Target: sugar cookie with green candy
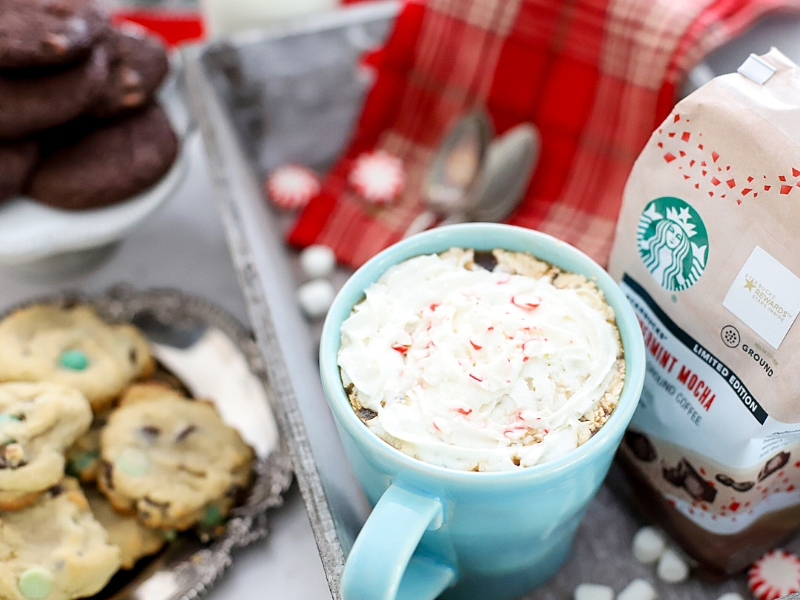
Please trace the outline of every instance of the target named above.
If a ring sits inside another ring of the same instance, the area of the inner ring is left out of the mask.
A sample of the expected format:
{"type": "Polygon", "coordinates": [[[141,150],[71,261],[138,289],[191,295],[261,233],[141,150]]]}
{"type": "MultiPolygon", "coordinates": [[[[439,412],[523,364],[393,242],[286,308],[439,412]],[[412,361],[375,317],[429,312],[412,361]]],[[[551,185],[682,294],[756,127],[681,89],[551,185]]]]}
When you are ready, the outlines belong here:
{"type": "Polygon", "coordinates": [[[120,566],[119,548],[108,543],[108,533],[94,517],[76,480],[68,477],[42,494],[32,505],[20,510],[0,513],[0,598],[7,600],[68,600],[90,596],[101,590],[120,566]]]}
{"type": "Polygon", "coordinates": [[[95,489],[84,489],[85,493],[93,515],[107,531],[109,536],[109,543],[119,548],[121,565],[122,569],[131,569],[139,559],[156,553],[163,547],[167,540],[167,532],[155,530],[144,526],[135,517],[128,515],[123,515],[115,511],[104,495],[95,489]]]}
{"type": "Polygon", "coordinates": [[[90,405],[84,395],[76,389],[56,383],[40,382],[0,383],[0,510],[17,510],[32,503],[40,493],[60,482],[64,475],[65,463],[65,452],[89,427],[92,417],[90,405]]]}
{"type": "MultiPolygon", "coordinates": [[[[101,466],[100,455],[100,432],[107,422],[109,416],[114,406],[95,414],[90,427],[84,434],[79,437],[66,453],[67,464],[66,469],[67,474],[77,478],[83,483],[92,483],[96,481],[101,466]]],[[[146,383],[166,386],[182,393],[187,393],[181,381],[163,368],[159,368],[146,383]]]]}
{"type": "Polygon", "coordinates": [[[175,390],[159,384],[138,384],[131,387],[121,399],[119,407],[109,415],[107,426],[101,431],[100,448],[102,466],[97,485],[117,511],[135,515],[146,526],[159,529],[184,530],[198,524],[205,529],[220,526],[242,490],[248,486],[252,470],[253,452],[235,429],[225,424],[210,402],[188,399],[175,390]]]}
{"type": "Polygon", "coordinates": [[[95,412],[100,412],[111,404],[132,381],[149,376],[155,369],[155,363],[145,337],[132,325],[106,323],[91,306],[81,305],[67,308],[49,304],[35,304],[15,311],[0,321],[0,381],[52,381],[75,387],[85,394],[95,412]]]}

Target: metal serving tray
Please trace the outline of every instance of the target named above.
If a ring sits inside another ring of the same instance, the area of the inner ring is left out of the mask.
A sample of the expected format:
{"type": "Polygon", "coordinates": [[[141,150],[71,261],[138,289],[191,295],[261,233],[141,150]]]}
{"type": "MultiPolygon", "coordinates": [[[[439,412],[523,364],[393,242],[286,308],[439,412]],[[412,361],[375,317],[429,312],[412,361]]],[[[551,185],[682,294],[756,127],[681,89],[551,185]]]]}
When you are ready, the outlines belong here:
{"type": "MultiPolygon", "coordinates": [[[[216,197],[257,340],[278,402],[278,420],[289,445],[295,470],[333,598],[339,600],[339,582],[344,561],[369,509],[347,462],[322,391],[316,359],[320,322],[305,320],[295,300],[295,289],[303,281],[296,254],[282,242],[292,216],[270,208],[261,190],[264,177],[272,169],[288,162],[300,162],[324,171],[344,148],[371,79],[357,64],[362,52],[385,39],[399,8],[396,2],[378,2],[349,8],[204,45],[188,46],[184,51],[189,98],[204,139],[216,197]]],[[[659,581],[653,568],[634,561],[630,548],[633,535],[642,523],[624,499],[624,481],[614,469],[584,518],[571,555],[556,578],[524,598],[528,600],[571,599],[575,586],[583,581],[610,585],[618,592],[634,578],[651,580],[662,599],[714,600],[727,591],[736,591],[747,597],[747,586],[742,576],[717,585],[694,579],[676,586],[659,581]]],[[[334,283],[339,285],[348,274],[340,270],[334,283]]]]}

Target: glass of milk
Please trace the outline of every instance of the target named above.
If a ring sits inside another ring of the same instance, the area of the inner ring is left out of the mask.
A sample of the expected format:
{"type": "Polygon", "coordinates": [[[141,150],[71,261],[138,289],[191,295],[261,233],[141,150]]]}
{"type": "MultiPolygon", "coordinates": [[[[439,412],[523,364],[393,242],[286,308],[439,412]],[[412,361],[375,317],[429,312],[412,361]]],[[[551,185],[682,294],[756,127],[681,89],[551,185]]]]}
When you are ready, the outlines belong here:
{"type": "Polygon", "coordinates": [[[246,29],[254,29],[272,24],[279,21],[332,9],[339,4],[339,0],[200,0],[200,4],[207,30],[210,37],[215,38],[246,29]]]}

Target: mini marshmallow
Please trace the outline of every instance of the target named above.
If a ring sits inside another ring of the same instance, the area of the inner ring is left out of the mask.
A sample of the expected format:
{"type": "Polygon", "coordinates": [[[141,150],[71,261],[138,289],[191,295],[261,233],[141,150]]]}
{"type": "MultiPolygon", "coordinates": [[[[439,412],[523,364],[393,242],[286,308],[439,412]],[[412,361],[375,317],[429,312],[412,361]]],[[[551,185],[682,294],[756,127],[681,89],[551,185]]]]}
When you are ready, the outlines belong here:
{"type": "Polygon", "coordinates": [[[657,596],[657,593],[653,586],[647,581],[642,579],[634,579],[617,595],[616,600],[656,600],[657,596]]]}
{"type": "Polygon", "coordinates": [[[718,600],[744,600],[744,598],[739,594],[735,592],[728,592],[719,597],[718,600]]]}
{"type": "Polygon", "coordinates": [[[660,579],[668,583],[678,583],[686,580],[689,575],[689,567],[685,561],[672,549],[667,549],[660,558],[657,567],[657,574],[660,579]]]}
{"type": "Polygon", "coordinates": [[[332,283],[324,279],[314,279],[300,286],[297,291],[297,299],[303,311],[311,318],[317,318],[325,315],[332,304],[335,295],[335,291],[332,283]]]}
{"type": "Polygon", "coordinates": [[[640,529],[633,538],[632,549],[633,556],[640,562],[644,564],[650,564],[656,562],[663,554],[666,546],[665,539],[662,533],[653,527],[645,526],[640,529]]]}
{"type": "Polygon", "coordinates": [[[588,583],[581,583],[575,588],[574,595],[574,600],[614,600],[614,592],[612,588],[608,586],[588,583]]]}
{"type": "Polygon", "coordinates": [[[299,258],[301,267],[308,278],[313,279],[326,277],[331,274],[336,264],[336,257],[334,252],[330,247],[322,245],[311,245],[301,251],[299,258]]]}

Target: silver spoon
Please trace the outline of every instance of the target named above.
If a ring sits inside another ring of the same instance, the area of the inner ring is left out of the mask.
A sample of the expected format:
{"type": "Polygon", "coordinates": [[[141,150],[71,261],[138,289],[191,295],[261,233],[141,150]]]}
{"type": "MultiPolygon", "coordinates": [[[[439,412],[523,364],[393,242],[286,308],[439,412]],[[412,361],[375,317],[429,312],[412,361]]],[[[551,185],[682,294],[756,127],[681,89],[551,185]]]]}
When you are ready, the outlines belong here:
{"type": "Polygon", "coordinates": [[[427,229],[441,219],[463,212],[465,199],[471,197],[471,192],[478,182],[485,162],[491,134],[491,128],[486,112],[477,109],[461,118],[444,138],[436,152],[430,167],[422,183],[422,194],[427,208],[408,226],[404,238],[427,229]]]}
{"type": "MultiPolygon", "coordinates": [[[[446,162],[453,148],[451,138],[447,138],[437,154],[425,182],[429,209],[417,217],[405,233],[405,237],[433,226],[440,218],[439,225],[453,224],[468,221],[501,222],[517,207],[538,163],[541,146],[541,139],[537,128],[530,123],[521,123],[506,132],[488,145],[484,158],[474,172],[474,177],[460,189],[456,187],[444,188],[439,182],[442,176],[442,164],[446,162]]],[[[458,133],[458,126],[452,133],[458,133]]]]}
{"type": "Polygon", "coordinates": [[[450,222],[461,222],[454,219],[460,218],[465,221],[500,222],[510,215],[520,202],[538,163],[541,147],[541,139],[537,128],[530,123],[522,123],[513,127],[492,142],[488,150],[486,163],[478,183],[475,187],[461,214],[452,215],[450,222]]]}

